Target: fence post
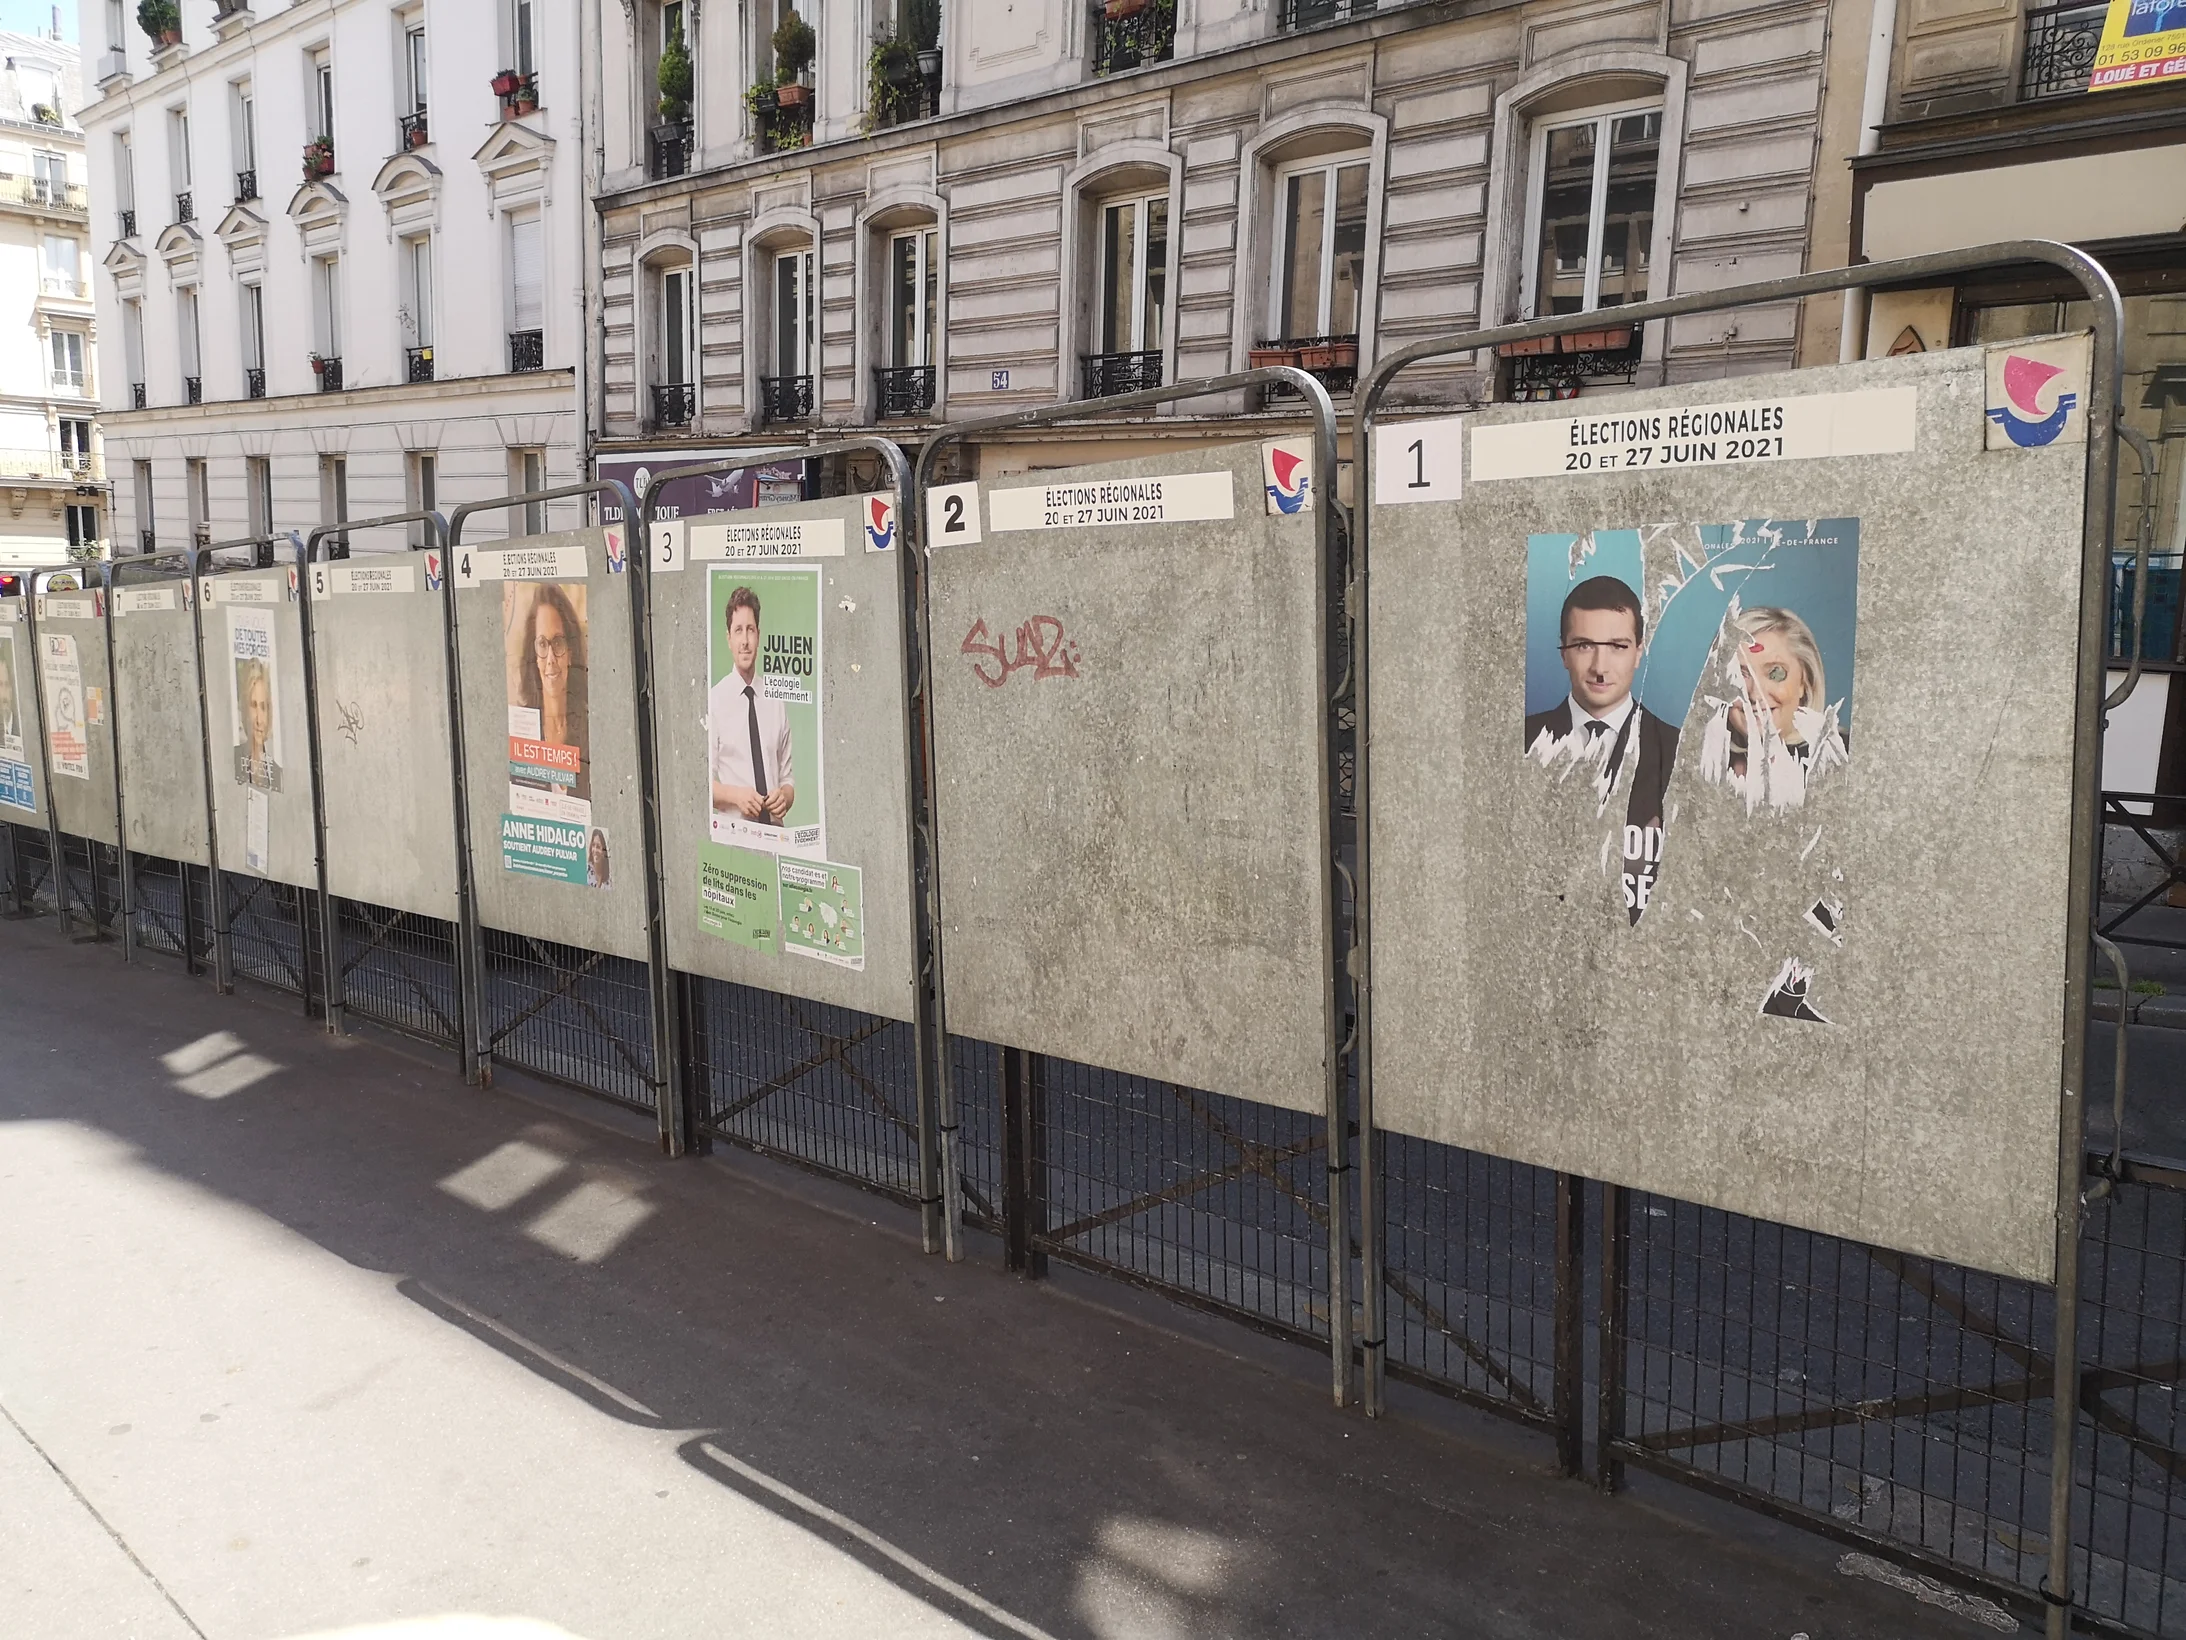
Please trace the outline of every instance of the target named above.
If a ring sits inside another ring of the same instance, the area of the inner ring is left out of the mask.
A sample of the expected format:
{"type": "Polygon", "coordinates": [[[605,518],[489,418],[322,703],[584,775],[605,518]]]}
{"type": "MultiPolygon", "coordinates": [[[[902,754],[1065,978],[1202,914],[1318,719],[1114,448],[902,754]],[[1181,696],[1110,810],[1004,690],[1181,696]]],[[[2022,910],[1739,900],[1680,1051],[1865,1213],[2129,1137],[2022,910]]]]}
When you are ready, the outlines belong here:
{"type": "Polygon", "coordinates": [[[117,884],[120,900],[118,911],[122,942],[122,957],[125,964],[133,961],[135,953],[134,926],[134,889],[127,832],[124,763],[119,733],[120,695],[115,636],[119,566],[109,563],[102,574],[105,585],[105,618],[103,624],[107,666],[106,715],[110,750],[113,766],[116,835],[117,884]]]}
{"type": "Polygon", "coordinates": [[[1584,1337],[1583,1298],[1585,1267],[1585,1180],[1561,1171],[1555,1175],[1554,1376],[1552,1400],[1559,1468],[1565,1476],[1576,1477],[1583,1472],[1584,1418],[1584,1337]]]}
{"type": "Polygon", "coordinates": [[[1622,1484],[1623,1466],[1614,1448],[1624,1435],[1627,1295],[1630,1195],[1623,1187],[1605,1182],[1602,1187],[1602,1245],[1598,1331],[1600,1358],[1595,1481],[1604,1492],[1614,1493],[1622,1484]]]}
{"type": "Polygon", "coordinates": [[[677,1027],[680,1043],[677,1087],[672,1091],[682,1104],[686,1155],[704,1155],[712,1153],[713,1137],[709,1122],[711,1079],[704,982],[701,976],[671,972],[671,982],[680,988],[677,1027]]]}

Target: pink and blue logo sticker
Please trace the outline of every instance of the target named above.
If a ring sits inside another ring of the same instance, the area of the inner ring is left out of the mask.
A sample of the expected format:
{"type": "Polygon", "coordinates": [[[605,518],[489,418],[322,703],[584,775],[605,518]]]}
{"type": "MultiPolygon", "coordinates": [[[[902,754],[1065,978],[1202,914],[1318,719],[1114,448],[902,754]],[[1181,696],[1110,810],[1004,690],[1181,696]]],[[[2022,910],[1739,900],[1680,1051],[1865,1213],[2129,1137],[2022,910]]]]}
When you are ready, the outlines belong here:
{"type": "Polygon", "coordinates": [[[2055,340],[1993,347],[1987,351],[1986,442],[1987,449],[2037,449],[2063,442],[2080,444],[2086,440],[2086,410],[2091,359],[2091,338],[2083,335],[2055,340]]]}
{"type": "Polygon", "coordinates": [[[1313,475],[1312,447],[1310,439],[1267,440],[1262,446],[1263,481],[1267,499],[1267,510],[1270,516],[1295,515],[1311,510],[1313,475]]]}
{"type": "Polygon", "coordinates": [[[605,546],[608,570],[611,575],[624,573],[627,565],[624,535],[622,529],[610,527],[605,530],[605,546]]]}
{"type": "Polygon", "coordinates": [[[424,556],[425,578],[428,592],[437,592],[442,589],[444,577],[442,567],[441,553],[429,550],[424,556]]]}
{"type": "Polygon", "coordinates": [[[896,546],[897,521],[894,501],[888,496],[870,495],[866,497],[863,525],[867,550],[871,552],[887,552],[896,546]]]}

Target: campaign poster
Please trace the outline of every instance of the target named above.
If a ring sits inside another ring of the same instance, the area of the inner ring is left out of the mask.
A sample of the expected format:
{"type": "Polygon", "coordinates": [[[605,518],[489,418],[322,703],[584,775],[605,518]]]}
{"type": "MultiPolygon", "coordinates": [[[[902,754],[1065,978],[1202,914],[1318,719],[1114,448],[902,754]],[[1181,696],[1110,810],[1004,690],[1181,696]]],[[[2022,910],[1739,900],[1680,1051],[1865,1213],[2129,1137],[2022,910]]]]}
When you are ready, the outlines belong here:
{"type": "Polygon", "coordinates": [[[782,857],[779,863],[782,950],[860,971],[864,965],[862,898],[862,874],[855,868],[834,863],[782,857]]]}
{"type": "Polygon", "coordinates": [[[2186,0],[2110,0],[2089,80],[2090,92],[2186,78],[2186,0]]]}
{"type": "Polygon", "coordinates": [[[822,770],[821,570],[818,566],[760,567],[742,562],[709,566],[707,727],[709,774],[708,836],[711,843],[816,859],[826,856],[822,770]]]}
{"type": "Polygon", "coordinates": [[[73,635],[48,633],[40,635],[41,663],[49,709],[48,736],[51,773],[89,781],[86,711],[76,641],[73,635]]]}
{"type": "Polygon", "coordinates": [[[699,870],[699,909],[702,928],[731,944],[757,950],[774,951],[780,897],[778,857],[770,852],[708,843],[701,844],[699,870]]]}
{"type": "Polygon", "coordinates": [[[508,787],[500,832],[504,871],[579,886],[608,886],[613,873],[607,837],[592,824],[588,588],[583,581],[506,581],[502,584],[508,787]]]}
{"type": "Polygon", "coordinates": [[[35,797],[31,769],[26,759],[22,705],[18,700],[15,633],[0,629],[0,805],[34,811],[35,797]]]}
{"type": "Polygon", "coordinates": [[[272,613],[269,608],[229,606],[227,613],[233,778],[235,783],[267,793],[280,792],[283,766],[272,613]]]}
{"type": "MultiPolygon", "coordinates": [[[[1627,923],[1640,924],[1663,873],[1676,869],[1681,790],[1750,822],[1758,839],[1765,821],[1799,814],[1817,792],[1845,778],[1851,755],[1859,526],[1855,518],[1657,525],[1531,536],[1528,541],[1523,756],[1598,822],[1601,867],[1618,875],[1627,923]],[[1677,778],[1690,767],[1698,782],[1677,778]]],[[[1835,940],[1836,915],[1824,894],[1809,915],[1835,940]]],[[[1778,988],[1789,996],[1808,976],[1786,972],[1778,988]]],[[[1775,827],[1765,846],[1777,848],[1788,833],[1775,827]]]]}

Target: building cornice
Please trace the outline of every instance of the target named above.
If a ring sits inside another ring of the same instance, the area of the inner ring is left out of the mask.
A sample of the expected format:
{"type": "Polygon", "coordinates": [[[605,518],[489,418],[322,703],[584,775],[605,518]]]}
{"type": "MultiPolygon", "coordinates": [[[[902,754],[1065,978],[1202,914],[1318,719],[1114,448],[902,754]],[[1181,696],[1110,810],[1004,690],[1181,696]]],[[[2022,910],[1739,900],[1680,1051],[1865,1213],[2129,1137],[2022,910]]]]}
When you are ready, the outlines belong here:
{"type": "Polygon", "coordinates": [[[149,407],[143,410],[100,410],[99,421],[110,436],[125,436],[170,427],[216,421],[222,430],[277,419],[284,425],[295,425],[303,407],[314,406],[337,412],[347,408],[394,408],[411,415],[428,405],[435,419],[446,419],[448,401],[481,399],[511,393],[553,392],[559,395],[572,394],[576,377],[573,366],[421,383],[351,388],[337,393],[319,392],[277,395],[261,399],[211,400],[198,404],[149,407]]]}
{"type": "Polygon", "coordinates": [[[2060,99],[1993,110],[1979,115],[1957,114],[1894,123],[1881,128],[1883,146],[1873,153],[1853,157],[1849,163],[1856,173],[1888,174],[1913,169],[1976,169],[2015,164],[2062,153],[2119,150],[2158,145],[2186,138],[2186,98],[2168,87],[2159,97],[2119,112],[2089,111],[2086,103],[2060,99]]]}
{"type": "Polygon", "coordinates": [[[1103,77],[1009,101],[749,159],[596,195],[601,212],[670,200],[724,184],[749,182],[830,164],[852,154],[873,155],[918,148],[1033,119],[1142,95],[1162,96],[1220,73],[1258,74],[1291,62],[1371,45],[1389,37],[1523,8],[1528,0],[1423,0],[1342,23],[1218,48],[1116,76],[1103,77]]]}

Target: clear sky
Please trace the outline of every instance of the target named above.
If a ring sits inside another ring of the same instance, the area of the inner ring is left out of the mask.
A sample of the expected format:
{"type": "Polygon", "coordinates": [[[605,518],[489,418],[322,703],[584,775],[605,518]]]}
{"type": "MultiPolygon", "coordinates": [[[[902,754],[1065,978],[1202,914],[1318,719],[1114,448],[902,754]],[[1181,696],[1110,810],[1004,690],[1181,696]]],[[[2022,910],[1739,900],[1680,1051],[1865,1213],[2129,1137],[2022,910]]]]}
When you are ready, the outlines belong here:
{"type": "MultiPolygon", "coordinates": [[[[55,0],[0,0],[0,31],[34,34],[50,29],[55,0]]],[[[58,0],[62,37],[72,42],[79,38],[77,26],[77,0],[58,0]]]]}

